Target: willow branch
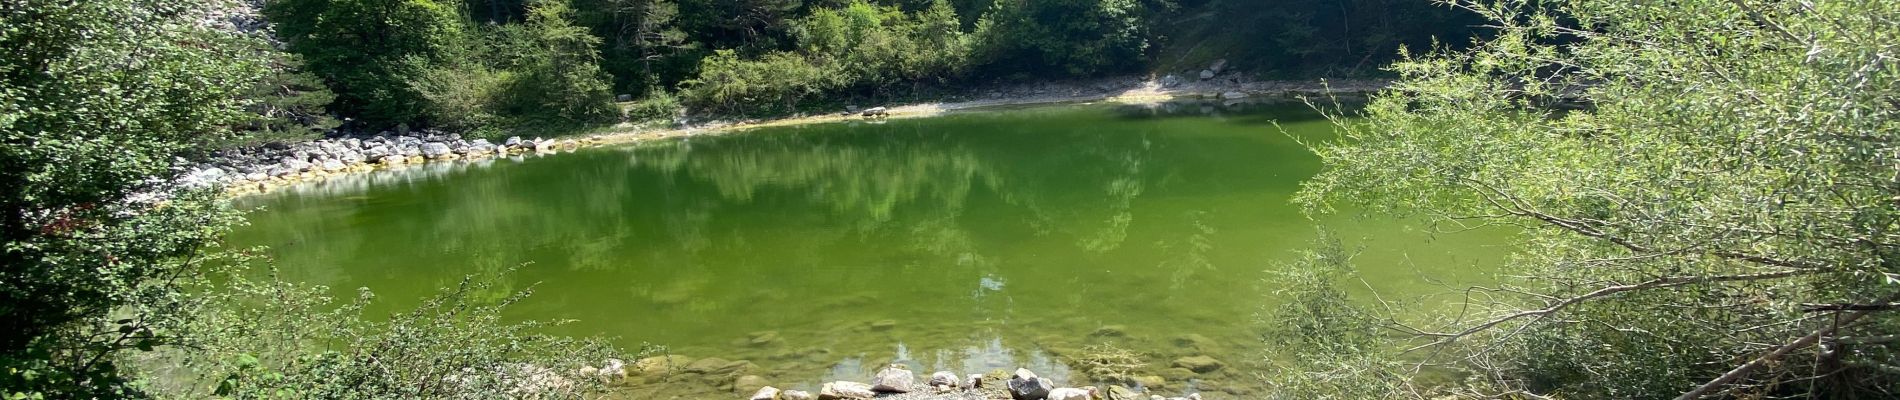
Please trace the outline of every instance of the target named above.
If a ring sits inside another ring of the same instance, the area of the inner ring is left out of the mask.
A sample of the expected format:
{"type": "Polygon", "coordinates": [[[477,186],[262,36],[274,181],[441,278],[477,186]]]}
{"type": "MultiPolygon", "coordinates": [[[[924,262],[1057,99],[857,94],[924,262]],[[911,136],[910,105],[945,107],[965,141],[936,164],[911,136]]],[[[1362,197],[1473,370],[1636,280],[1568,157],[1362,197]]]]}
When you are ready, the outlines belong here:
{"type": "Polygon", "coordinates": [[[1509,321],[1527,317],[1550,315],[1575,305],[1588,301],[1625,292],[1706,283],[1761,280],[1782,278],[1813,273],[1816,271],[1800,270],[1791,270],[1752,274],[1703,276],[1684,276],[1662,277],[1634,284],[1612,286],[1606,287],[1581,295],[1564,299],[1541,309],[1522,311],[1496,318],[1461,331],[1452,333],[1418,332],[1419,334],[1441,338],[1438,343],[1448,342],[1486,330],[1509,321]]]}
{"type": "MultiPolygon", "coordinates": [[[[1733,369],[1722,375],[1677,397],[1676,400],[1693,400],[1702,398],[1718,388],[1722,387],[1791,352],[1814,344],[1824,337],[1829,336],[1840,326],[1849,324],[1871,314],[1874,310],[1860,310],[1844,315],[1836,322],[1825,326],[1811,333],[1733,369]]],[[[1900,294],[1896,294],[1877,302],[1888,303],[1900,298],[1900,294]]]]}

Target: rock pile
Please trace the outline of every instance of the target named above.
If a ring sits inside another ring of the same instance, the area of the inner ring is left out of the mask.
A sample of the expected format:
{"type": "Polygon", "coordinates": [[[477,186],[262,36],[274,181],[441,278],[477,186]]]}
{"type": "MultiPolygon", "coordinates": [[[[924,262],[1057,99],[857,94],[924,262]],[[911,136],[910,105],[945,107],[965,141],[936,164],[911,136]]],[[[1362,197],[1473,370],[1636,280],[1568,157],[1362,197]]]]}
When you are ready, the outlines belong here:
{"type": "Polygon", "coordinates": [[[1000,398],[1005,392],[1010,399],[1024,400],[1200,400],[1200,394],[1190,394],[1186,397],[1169,398],[1151,395],[1145,397],[1135,389],[1114,384],[1105,389],[1093,386],[1071,387],[1058,387],[1051,381],[1023,368],[1006,375],[1001,371],[993,372],[988,378],[1008,380],[999,388],[985,388],[980,384],[985,376],[972,374],[967,379],[960,382],[957,374],[949,371],[936,371],[922,386],[916,386],[910,368],[903,364],[892,364],[876,372],[871,383],[836,381],[825,383],[816,395],[793,390],[783,390],[768,386],[752,391],[743,391],[739,393],[752,393],[748,400],[849,400],[883,398],[910,400],[1000,398]]]}
{"type": "Polygon", "coordinates": [[[179,184],[197,187],[221,185],[236,193],[268,190],[273,187],[330,175],[370,170],[377,168],[436,161],[449,161],[528,153],[542,153],[574,149],[593,142],[593,138],[578,141],[512,137],[500,144],[495,144],[485,139],[465,139],[459,135],[424,132],[419,134],[400,135],[386,132],[372,136],[331,138],[292,144],[275,144],[222,151],[182,172],[179,184]]]}

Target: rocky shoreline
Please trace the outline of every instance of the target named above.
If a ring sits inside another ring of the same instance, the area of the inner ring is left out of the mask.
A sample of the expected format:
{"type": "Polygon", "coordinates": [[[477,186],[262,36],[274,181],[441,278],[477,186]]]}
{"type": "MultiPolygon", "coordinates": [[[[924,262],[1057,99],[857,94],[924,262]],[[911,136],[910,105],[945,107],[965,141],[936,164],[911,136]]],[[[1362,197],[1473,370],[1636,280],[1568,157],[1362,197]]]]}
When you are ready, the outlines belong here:
{"type": "Polygon", "coordinates": [[[728,376],[731,381],[728,388],[735,398],[750,400],[844,400],[867,399],[912,400],[1202,400],[1201,394],[1195,391],[1174,397],[1163,396],[1138,381],[1108,384],[1104,387],[1090,386],[1069,387],[1060,385],[1025,368],[1018,368],[1013,372],[997,370],[984,374],[959,375],[954,372],[941,370],[930,373],[922,382],[906,363],[893,363],[880,369],[866,382],[839,380],[826,382],[811,391],[775,387],[767,378],[746,373],[755,368],[750,362],[711,358],[698,360],[674,355],[645,357],[632,363],[611,359],[602,367],[583,367],[575,373],[582,379],[596,379],[610,387],[623,387],[672,383],[700,375],[728,376]]]}
{"type": "Polygon", "coordinates": [[[860,110],[852,106],[836,114],[794,116],[762,120],[677,120],[678,128],[650,129],[623,125],[614,131],[575,138],[533,138],[511,137],[498,142],[435,131],[358,133],[300,143],[271,145],[222,151],[183,170],[177,184],[198,187],[222,187],[230,197],[261,193],[303,182],[316,181],[342,175],[428,163],[453,162],[568,151],[586,147],[732,132],[752,128],[866,119],[925,117],[955,111],[1014,105],[1101,102],[1153,105],[1182,98],[1230,103],[1297,102],[1307,98],[1325,102],[1328,97],[1356,101],[1384,88],[1387,82],[1374,80],[1316,81],[1254,81],[1242,74],[1218,72],[1213,68],[1201,71],[1198,81],[1174,75],[1155,77],[1129,77],[974,89],[963,95],[945,97],[945,101],[860,110]]]}

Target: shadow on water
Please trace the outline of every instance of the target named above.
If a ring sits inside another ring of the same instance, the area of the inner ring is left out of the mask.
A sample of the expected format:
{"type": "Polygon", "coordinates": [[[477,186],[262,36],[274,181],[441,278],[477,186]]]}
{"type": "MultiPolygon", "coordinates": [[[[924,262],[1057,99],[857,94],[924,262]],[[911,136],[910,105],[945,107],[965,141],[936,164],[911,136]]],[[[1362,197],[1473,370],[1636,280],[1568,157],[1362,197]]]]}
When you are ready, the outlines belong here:
{"type": "MultiPolygon", "coordinates": [[[[827,379],[863,379],[886,362],[905,362],[918,371],[945,369],[967,374],[1025,366],[1068,383],[1116,379],[1105,371],[1074,371],[1068,367],[1091,346],[1107,345],[1140,353],[1146,365],[1125,374],[1159,377],[1157,392],[1252,393],[1260,385],[1247,375],[1264,349],[1254,314],[1277,301],[1265,270],[1306,244],[1316,225],[1288,201],[1301,182],[1319,168],[1315,157],[1267,122],[1276,121],[1294,135],[1324,135],[1332,126],[1302,104],[1233,108],[1211,117],[1098,105],[1014,109],[872,124],[819,124],[464,164],[433,164],[318,183],[245,200],[266,209],[251,214],[251,226],[231,236],[236,245],[269,245],[287,277],[344,290],[370,286],[384,299],[416,299],[473,272],[490,272],[529,262],[502,291],[536,284],[536,294],[511,311],[516,318],[577,320],[554,329],[560,334],[613,336],[628,349],[653,342],[701,363],[712,372],[632,389],[630,397],[725,395],[737,374],[760,375],[780,387],[812,389],[827,379]],[[1202,355],[1220,358],[1230,367],[1198,373],[1170,367],[1176,358],[1202,355]]],[[[1428,240],[1399,221],[1356,220],[1335,229],[1376,246],[1365,258],[1410,260],[1369,276],[1404,276],[1424,267],[1450,281],[1475,278],[1468,269],[1491,258],[1465,241],[1428,240]]],[[[1391,298],[1427,286],[1390,282],[1391,298]]],[[[410,305],[393,300],[378,306],[394,309],[410,305]]]]}

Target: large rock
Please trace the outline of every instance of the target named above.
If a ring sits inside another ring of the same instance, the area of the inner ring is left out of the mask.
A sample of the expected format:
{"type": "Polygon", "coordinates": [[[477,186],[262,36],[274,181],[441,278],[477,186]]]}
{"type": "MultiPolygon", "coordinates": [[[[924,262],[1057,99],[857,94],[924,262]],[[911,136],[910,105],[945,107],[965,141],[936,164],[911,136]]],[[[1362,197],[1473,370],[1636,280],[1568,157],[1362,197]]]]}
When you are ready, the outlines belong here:
{"type": "Polygon", "coordinates": [[[776,387],[766,386],[757,390],[748,400],[778,400],[781,392],[776,387]]]}
{"type": "Polygon", "coordinates": [[[959,384],[957,374],[947,371],[938,371],[933,373],[926,383],[929,386],[958,386],[959,384]]]}
{"type": "Polygon", "coordinates": [[[872,389],[871,385],[863,383],[846,381],[837,381],[824,384],[817,397],[822,400],[851,399],[868,399],[873,398],[876,394],[872,389]]]}
{"type": "Polygon", "coordinates": [[[1131,400],[1140,399],[1139,394],[1132,389],[1118,385],[1111,385],[1103,398],[1106,400],[1131,400]]]}
{"type": "Polygon", "coordinates": [[[861,113],[862,116],[867,117],[881,117],[890,115],[887,107],[878,106],[866,109],[861,113]]]}
{"type": "Polygon", "coordinates": [[[1183,83],[1181,77],[1171,74],[1163,77],[1159,83],[1164,88],[1172,88],[1178,86],[1183,83]]]}
{"type": "Polygon", "coordinates": [[[1019,368],[1007,383],[1007,389],[1012,398],[1016,400],[1039,400],[1047,398],[1054,385],[1049,380],[1038,377],[1032,372],[1026,369],[1019,368]]]}
{"type": "Polygon", "coordinates": [[[814,400],[816,397],[812,394],[808,392],[797,390],[787,390],[779,393],[779,400],[814,400]]]}
{"type": "Polygon", "coordinates": [[[1213,61],[1208,70],[1218,74],[1219,73],[1225,72],[1228,63],[1226,59],[1218,59],[1213,61]]]}
{"type": "Polygon", "coordinates": [[[1209,356],[1201,355],[1203,356],[1196,356],[1184,357],[1174,360],[1171,366],[1178,368],[1183,368],[1198,373],[1206,373],[1215,371],[1223,368],[1225,364],[1209,356]]]}
{"type": "Polygon", "coordinates": [[[284,167],[294,172],[300,172],[311,168],[313,165],[307,161],[307,158],[293,156],[284,159],[279,163],[284,167]]]}
{"type": "Polygon", "coordinates": [[[904,364],[892,364],[877,372],[872,382],[872,390],[881,393],[906,393],[912,390],[914,383],[914,374],[904,364]]]}
{"type": "Polygon", "coordinates": [[[429,142],[421,145],[421,155],[425,157],[433,159],[440,158],[453,153],[451,147],[444,143],[440,142],[429,142]]]}
{"type": "Polygon", "coordinates": [[[1058,388],[1049,391],[1046,397],[1047,400],[1093,400],[1097,395],[1098,390],[1093,387],[1085,387],[1083,388],[1058,388]]]}
{"type": "Polygon", "coordinates": [[[1201,80],[1207,80],[1212,79],[1218,74],[1211,70],[1202,70],[1199,75],[1201,80]]]}

